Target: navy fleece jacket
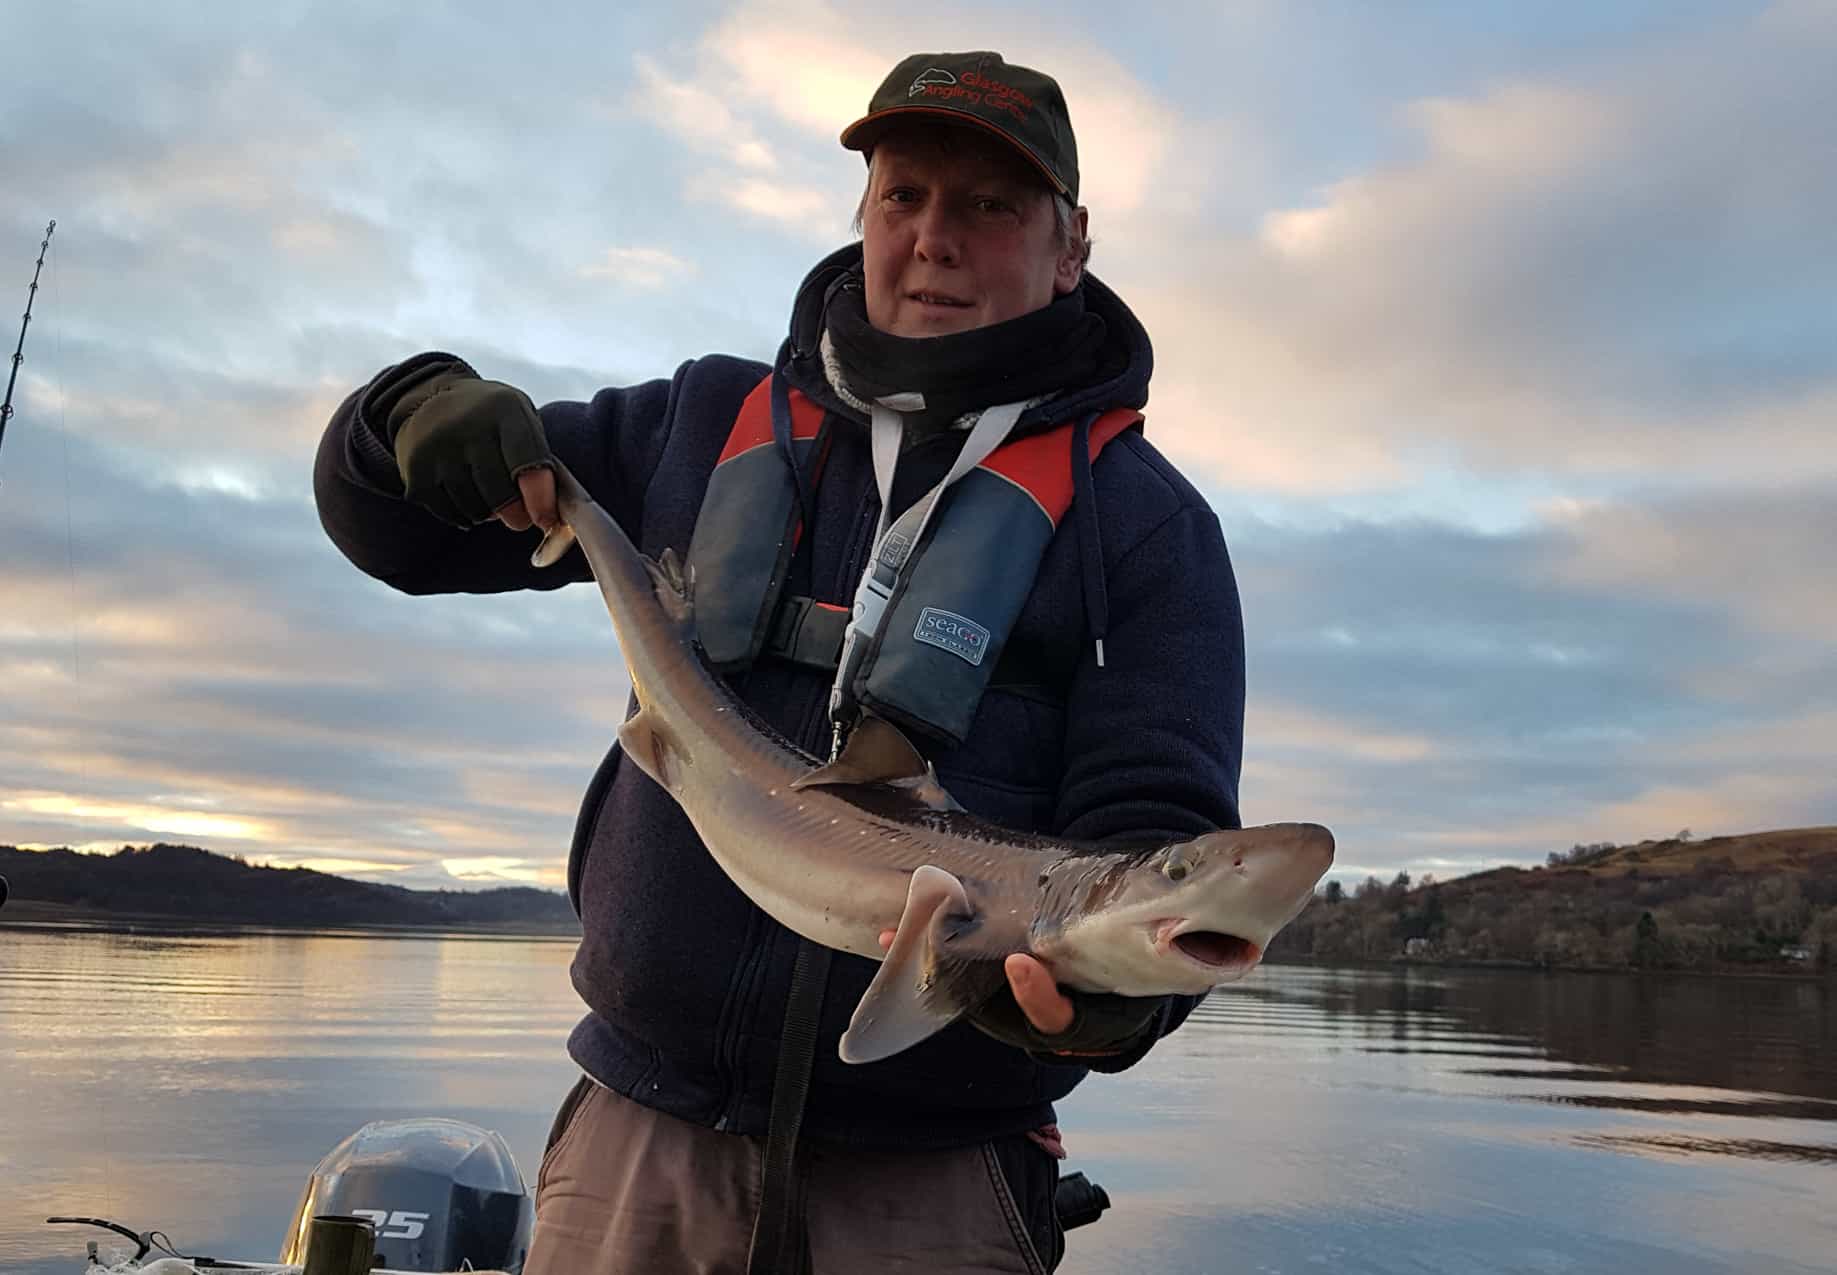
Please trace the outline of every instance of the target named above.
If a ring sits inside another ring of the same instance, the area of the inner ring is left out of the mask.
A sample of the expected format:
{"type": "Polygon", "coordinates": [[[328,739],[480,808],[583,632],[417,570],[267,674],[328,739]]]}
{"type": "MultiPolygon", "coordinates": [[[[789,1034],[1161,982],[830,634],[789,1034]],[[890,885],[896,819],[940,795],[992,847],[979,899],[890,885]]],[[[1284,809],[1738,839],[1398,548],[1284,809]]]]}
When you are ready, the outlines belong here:
{"type": "MultiPolygon", "coordinates": [[[[1216,518],[1190,484],[1135,430],[1104,448],[1090,468],[1099,544],[1091,544],[1089,517],[1067,517],[1055,535],[964,745],[925,745],[944,784],[969,811],[1014,828],[1092,839],[1149,831],[1185,835],[1236,825],[1244,690],[1242,627],[1233,572],[1216,518]],[[1108,612],[1105,667],[1098,668],[1087,624],[1086,560],[1103,574],[1108,612]]],[[[797,939],[744,898],[705,851],[679,807],[611,748],[584,797],[571,850],[569,884],[585,927],[571,976],[589,1011],[568,1042],[573,1058],[599,1082],[656,1109],[709,1127],[763,1134],[797,939]]],[[[969,1144],[1043,1124],[1087,1068],[1045,1061],[960,1023],[905,1053],[871,1065],[842,1064],[835,1046],[876,965],[838,954],[828,983],[805,1129],[811,1135],[891,1148],[969,1144]]],[[[540,409],[551,448],[647,554],[686,553],[709,476],[744,397],[771,369],[757,362],[716,355],[685,362],[674,376],[540,409]]],[[[391,388],[454,356],[426,353],[385,370],[339,406],[320,445],[314,482],[324,529],[356,566],[413,594],[553,588],[589,577],[579,554],[544,572],[529,566],[532,538],[491,523],[459,531],[407,503],[383,427],[391,388]]],[[[865,428],[839,427],[788,587],[793,592],[846,604],[865,563],[879,508],[865,428]]],[[[1020,430],[1098,409],[1144,405],[1151,359],[1146,333],[1110,290],[1088,277],[1086,304],[1104,317],[1110,338],[1097,382],[1069,389],[1021,419],[1020,430]]],[[[785,736],[817,754],[828,750],[827,676],[771,657],[731,680],[738,694],[785,736]]],[[[859,426],[820,375],[812,313],[829,278],[859,262],[858,246],[824,260],[801,289],[780,367],[796,387],[859,426]]],[[[1131,1064],[1194,1003],[1171,997],[1140,1048],[1098,1064],[1107,1071],[1131,1064]]],[[[949,458],[910,456],[913,470],[941,469],[949,458]]],[[[900,487],[915,494],[902,458],[900,487]]]]}

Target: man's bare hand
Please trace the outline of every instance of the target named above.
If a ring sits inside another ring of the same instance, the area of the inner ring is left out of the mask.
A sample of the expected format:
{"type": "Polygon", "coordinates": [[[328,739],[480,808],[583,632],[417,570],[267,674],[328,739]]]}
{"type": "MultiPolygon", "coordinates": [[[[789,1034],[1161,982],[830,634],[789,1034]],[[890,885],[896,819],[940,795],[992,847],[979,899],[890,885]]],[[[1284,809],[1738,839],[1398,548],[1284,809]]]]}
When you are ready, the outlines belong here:
{"type": "Polygon", "coordinates": [[[1004,969],[1016,1002],[1035,1029],[1050,1036],[1065,1032],[1071,1027],[1075,1014],[1073,1003],[1060,991],[1048,968],[1037,959],[1023,953],[1012,953],[1005,960],[1004,969]]]}
{"type": "Polygon", "coordinates": [[[550,530],[559,520],[554,473],[550,467],[540,466],[523,470],[516,478],[520,496],[493,511],[494,516],[511,530],[521,532],[535,525],[545,531],[550,530]]]}
{"type": "MultiPolygon", "coordinates": [[[[1012,953],[1005,959],[1004,968],[1015,1000],[1032,1026],[1045,1035],[1057,1035],[1069,1029],[1075,1017],[1075,1008],[1069,998],[1060,991],[1048,968],[1035,958],[1023,953],[1012,953]]],[[[890,947],[896,931],[884,929],[878,937],[883,951],[890,947]]]]}

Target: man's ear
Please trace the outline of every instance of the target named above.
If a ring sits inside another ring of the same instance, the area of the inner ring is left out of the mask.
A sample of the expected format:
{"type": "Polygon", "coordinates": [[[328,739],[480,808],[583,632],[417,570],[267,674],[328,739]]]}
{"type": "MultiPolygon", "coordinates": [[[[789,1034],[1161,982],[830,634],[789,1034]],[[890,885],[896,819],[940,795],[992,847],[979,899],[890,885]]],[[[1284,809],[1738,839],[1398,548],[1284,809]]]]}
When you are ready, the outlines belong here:
{"type": "Polygon", "coordinates": [[[1073,213],[1073,228],[1075,232],[1072,243],[1066,246],[1056,262],[1054,286],[1056,295],[1065,295],[1076,289],[1081,280],[1083,272],[1084,246],[1088,240],[1088,209],[1079,206],[1073,213]]]}

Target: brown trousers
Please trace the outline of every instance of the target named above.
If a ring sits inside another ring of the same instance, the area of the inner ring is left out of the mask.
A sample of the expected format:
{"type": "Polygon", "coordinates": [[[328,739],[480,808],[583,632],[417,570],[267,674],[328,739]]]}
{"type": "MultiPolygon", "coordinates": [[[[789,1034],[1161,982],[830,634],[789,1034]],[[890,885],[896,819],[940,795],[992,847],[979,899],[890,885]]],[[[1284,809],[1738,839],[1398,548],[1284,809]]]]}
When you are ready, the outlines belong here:
{"type": "MultiPolygon", "coordinates": [[[[651,1110],[583,1078],[564,1105],[537,1177],[535,1232],[523,1275],[743,1275],[759,1197],[763,1140],[712,1131],[651,1110]]],[[[988,1145],[941,1151],[881,1152],[811,1142],[801,1150],[809,1272],[813,1275],[893,1275],[904,1272],[1046,1275],[1048,1268],[1037,1253],[993,1150],[988,1145]]]]}

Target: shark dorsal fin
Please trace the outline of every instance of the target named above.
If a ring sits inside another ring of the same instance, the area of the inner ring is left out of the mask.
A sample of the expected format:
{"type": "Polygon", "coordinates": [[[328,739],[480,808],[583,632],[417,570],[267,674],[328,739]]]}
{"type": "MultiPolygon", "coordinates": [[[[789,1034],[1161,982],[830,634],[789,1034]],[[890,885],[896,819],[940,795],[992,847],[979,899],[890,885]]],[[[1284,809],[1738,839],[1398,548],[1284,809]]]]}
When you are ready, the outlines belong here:
{"type": "Polygon", "coordinates": [[[929,765],[899,728],[877,717],[864,715],[851,732],[839,756],[833,761],[812,771],[793,782],[793,788],[827,785],[910,784],[932,778],[929,765]]]}
{"type": "Polygon", "coordinates": [[[934,770],[897,726],[868,714],[857,724],[837,759],[793,781],[791,787],[882,785],[898,788],[928,808],[945,813],[964,809],[939,782],[934,770]]]}

